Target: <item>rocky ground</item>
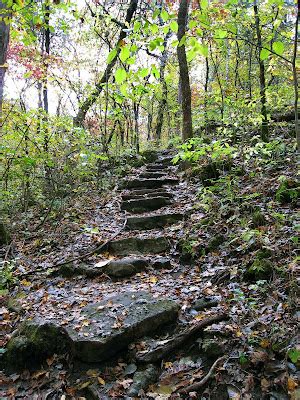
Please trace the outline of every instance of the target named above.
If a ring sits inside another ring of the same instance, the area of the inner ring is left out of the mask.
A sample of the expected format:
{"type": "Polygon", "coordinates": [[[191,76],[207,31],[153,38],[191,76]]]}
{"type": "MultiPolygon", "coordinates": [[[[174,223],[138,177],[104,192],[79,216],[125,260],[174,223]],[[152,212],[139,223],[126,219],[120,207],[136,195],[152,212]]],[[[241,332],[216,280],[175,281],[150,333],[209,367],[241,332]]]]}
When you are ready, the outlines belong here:
{"type": "Polygon", "coordinates": [[[100,196],[92,187],[85,196],[75,198],[59,216],[52,211],[42,222],[31,225],[35,215],[20,220],[12,245],[4,247],[5,272],[10,292],[4,295],[1,311],[4,330],[2,364],[5,369],[2,398],[78,399],[135,398],[269,399],[278,400],[299,398],[298,373],[300,354],[297,332],[299,317],[297,310],[297,278],[295,201],[281,191],[279,176],[284,174],[289,182],[294,182],[294,160],[289,153],[274,163],[263,165],[253,162],[240,171],[240,159],[228,170],[223,169],[209,184],[196,168],[178,168],[172,164],[173,153],[161,152],[143,167],[132,169],[131,175],[122,180],[110,194],[100,196]],[[16,261],[8,268],[10,257],[16,261]]]}

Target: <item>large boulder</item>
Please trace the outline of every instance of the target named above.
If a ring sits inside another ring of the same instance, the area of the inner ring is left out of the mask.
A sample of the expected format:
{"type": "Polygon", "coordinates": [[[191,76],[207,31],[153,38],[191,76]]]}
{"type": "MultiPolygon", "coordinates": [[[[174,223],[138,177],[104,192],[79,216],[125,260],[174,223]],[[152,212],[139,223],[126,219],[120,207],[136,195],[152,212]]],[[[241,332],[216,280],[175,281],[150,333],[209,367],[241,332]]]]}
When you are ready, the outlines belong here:
{"type": "Polygon", "coordinates": [[[86,306],[80,310],[80,315],[77,319],[70,318],[67,311],[62,328],[61,321],[57,321],[38,318],[25,322],[9,341],[4,358],[5,367],[10,369],[30,368],[41,362],[47,357],[55,353],[60,354],[68,353],[85,362],[100,362],[110,358],[119,352],[126,349],[130,343],[146,335],[150,335],[176,321],[178,315],[179,307],[174,301],[163,299],[156,299],[146,292],[131,292],[108,297],[104,301],[86,306]]]}
{"type": "Polygon", "coordinates": [[[108,298],[103,302],[82,308],[82,314],[86,320],[94,322],[79,331],[72,329],[67,329],[74,344],[74,353],[76,357],[86,362],[97,362],[108,359],[127,347],[132,342],[146,335],[150,335],[155,332],[160,328],[166,327],[177,319],[179,307],[174,301],[166,300],[156,300],[151,295],[144,292],[138,293],[129,293],[121,294],[108,298]]]}
{"type": "Polygon", "coordinates": [[[8,343],[6,351],[4,355],[4,366],[9,369],[31,368],[36,366],[47,357],[55,353],[59,354],[68,353],[71,351],[72,343],[69,336],[64,328],[54,321],[47,321],[37,318],[37,319],[24,322],[18,330],[14,334],[8,343]]]}

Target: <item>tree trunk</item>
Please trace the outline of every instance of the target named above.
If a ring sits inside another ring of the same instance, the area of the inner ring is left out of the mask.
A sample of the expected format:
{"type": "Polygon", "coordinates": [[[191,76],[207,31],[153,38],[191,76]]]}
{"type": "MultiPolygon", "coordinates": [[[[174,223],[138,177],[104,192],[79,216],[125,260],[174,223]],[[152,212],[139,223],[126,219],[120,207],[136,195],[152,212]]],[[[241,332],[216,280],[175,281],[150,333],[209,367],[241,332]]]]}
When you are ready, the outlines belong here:
{"type": "Polygon", "coordinates": [[[260,25],[260,20],[258,10],[257,0],[255,0],[253,5],[255,20],[255,24],[257,39],[257,43],[259,52],[258,56],[259,68],[260,94],[261,106],[261,112],[263,120],[262,119],[261,134],[261,139],[266,142],[269,140],[269,135],[267,115],[266,94],[266,89],[265,68],[264,61],[260,57],[260,53],[262,49],[262,43],[260,25]]]}
{"type": "Polygon", "coordinates": [[[297,12],[295,26],[295,35],[294,42],[293,57],[292,61],[293,75],[293,79],[295,98],[294,104],[295,124],[295,129],[297,144],[297,150],[299,153],[300,149],[300,129],[299,125],[298,104],[298,80],[296,63],[297,57],[298,32],[298,27],[300,15],[300,4],[298,0],[297,7],[297,12]]]}
{"type": "MultiPolygon", "coordinates": [[[[185,44],[177,45],[177,54],[179,66],[180,79],[182,98],[182,137],[184,141],[192,137],[193,136],[192,125],[191,100],[191,92],[189,74],[188,65],[186,55],[185,44]]],[[[187,18],[188,16],[189,0],[181,0],[179,7],[177,20],[178,24],[178,33],[177,35],[179,43],[185,35],[187,18]]]]}
{"type": "Polygon", "coordinates": [[[81,105],[75,118],[74,119],[74,124],[77,126],[81,126],[83,123],[86,115],[91,106],[95,103],[98,97],[102,91],[103,87],[109,80],[112,74],[113,70],[118,58],[123,40],[127,37],[127,30],[134,15],[137,9],[138,0],[131,0],[128,8],[124,25],[119,35],[119,38],[116,47],[117,53],[113,60],[108,64],[104,73],[100,81],[96,83],[94,91],[91,94],[81,105]]]}
{"type": "Polygon", "coordinates": [[[0,15],[1,19],[0,26],[0,123],[2,126],[2,117],[3,101],[4,89],[5,75],[7,67],[6,65],[8,45],[9,43],[10,23],[5,23],[3,18],[11,18],[11,10],[7,6],[6,1],[0,1],[0,15]]]}

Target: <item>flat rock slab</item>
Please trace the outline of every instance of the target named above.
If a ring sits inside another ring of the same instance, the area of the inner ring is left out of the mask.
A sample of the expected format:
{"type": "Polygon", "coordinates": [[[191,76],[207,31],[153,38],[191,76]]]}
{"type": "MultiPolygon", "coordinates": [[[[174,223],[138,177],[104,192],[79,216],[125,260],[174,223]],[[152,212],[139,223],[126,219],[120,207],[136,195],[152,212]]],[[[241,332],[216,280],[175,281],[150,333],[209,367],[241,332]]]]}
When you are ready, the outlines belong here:
{"type": "Polygon", "coordinates": [[[161,191],[156,190],[152,191],[151,189],[151,192],[143,194],[136,194],[134,193],[124,194],[121,196],[123,201],[130,200],[135,200],[144,198],[155,197],[159,197],[161,196],[167,198],[171,198],[174,196],[173,193],[161,190],[161,191]]]}
{"type": "Polygon", "coordinates": [[[168,225],[173,224],[180,221],[184,218],[184,213],[163,213],[158,215],[138,216],[128,216],[127,221],[126,228],[130,230],[149,230],[157,228],[162,228],[168,225]]]}
{"type": "Polygon", "coordinates": [[[86,323],[78,325],[78,320],[69,322],[61,327],[59,320],[50,322],[45,319],[34,319],[24,324],[9,342],[5,356],[6,366],[14,366],[17,359],[19,368],[30,365],[35,361],[40,361],[53,354],[69,353],[84,362],[100,362],[110,358],[119,352],[126,349],[130,343],[146,335],[150,335],[176,321],[178,315],[179,307],[173,300],[155,299],[149,294],[145,292],[128,292],[110,297],[101,302],[86,306],[80,310],[80,320],[86,323]]]}
{"type": "Polygon", "coordinates": [[[146,165],[146,170],[149,171],[160,171],[165,170],[168,168],[164,165],[162,164],[158,164],[154,163],[152,164],[150,164],[146,165]]]}
{"type": "Polygon", "coordinates": [[[170,199],[162,196],[157,197],[145,198],[144,198],[128,200],[127,201],[123,201],[121,205],[121,209],[124,210],[136,213],[140,213],[149,211],[153,211],[163,207],[171,204],[170,199]]]}
{"type": "Polygon", "coordinates": [[[166,238],[161,236],[162,237],[153,237],[147,238],[131,237],[122,239],[118,239],[113,241],[109,243],[108,247],[108,251],[109,251],[113,254],[118,255],[141,254],[156,254],[163,253],[169,250],[169,243],[166,238]]]}
{"type": "Polygon", "coordinates": [[[165,177],[166,175],[166,173],[162,172],[152,171],[150,172],[144,172],[139,175],[140,178],[155,178],[153,179],[158,178],[165,177]]]}
{"type": "Polygon", "coordinates": [[[125,181],[124,182],[124,188],[130,189],[139,188],[157,188],[161,187],[165,185],[174,185],[178,184],[179,180],[176,178],[159,178],[155,179],[133,179],[125,181]]]}

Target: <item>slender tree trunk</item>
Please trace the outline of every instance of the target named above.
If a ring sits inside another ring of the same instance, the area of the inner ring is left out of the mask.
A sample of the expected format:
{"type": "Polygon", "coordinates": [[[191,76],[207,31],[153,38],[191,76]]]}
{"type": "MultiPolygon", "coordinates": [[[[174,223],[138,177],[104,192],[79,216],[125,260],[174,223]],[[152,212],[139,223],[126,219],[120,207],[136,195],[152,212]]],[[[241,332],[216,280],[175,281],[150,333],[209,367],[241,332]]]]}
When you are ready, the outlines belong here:
{"type": "Polygon", "coordinates": [[[297,7],[297,12],[295,26],[295,35],[294,42],[293,57],[292,61],[293,75],[293,79],[295,98],[294,104],[295,122],[295,129],[297,144],[297,150],[299,153],[300,149],[300,133],[299,120],[298,99],[298,80],[296,64],[297,57],[298,33],[299,24],[300,12],[300,3],[298,0],[297,7]]]}
{"type": "Polygon", "coordinates": [[[138,0],[131,0],[128,8],[126,16],[124,25],[119,35],[119,38],[116,47],[117,53],[113,60],[108,64],[104,73],[101,79],[97,83],[95,88],[91,94],[87,99],[83,101],[74,120],[74,124],[80,127],[83,123],[86,115],[91,106],[95,103],[98,97],[102,91],[104,86],[109,80],[111,76],[119,54],[121,50],[121,46],[123,42],[127,35],[127,30],[134,15],[137,9],[138,0]]]}
{"type": "MultiPolygon", "coordinates": [[[[169,38],[171,37],[172,33],[169,31],[165,36],[163,45],[164,49],[161,55],[160,60],[160,81],[162,93],[161,91],[161,97],[158,106],[158,113],[156,122],[156,126],[155,135],[157,140],[161,140],[161,135],[164,115],[165,109],[167,105],[167,85],[165,79],[165,69],[167,62],[168,55],[167,44],[169,38]]],[[[160,26],[163,26],[164,23],[161,17],[159,18],[160,26]]],[[[163,1],[162,0],[160,5],[161,9],[163,5],[163,1]]]]}
{"type": "Polygon", "coordinates": [[[260,53],[262,49],[262,42],[260,26],[260,20],[258,10],[257,0],[255,0],[253,5],[255,20],[255,24],[259,54],[258,53],[259,71],[260,91],[261,109],[262,119],[263,117],[261,128],[261,139],[266,142],[269,140],[269,133],[267,115],[266,89],[265,67],[264,62],[260,57],[260,53]]]}
{"type": "Polygon", "coordinates": [[[205,75],[204,94],[204,121],[206,133],[207,133],[208,118],[207,115],[207,99],[208,93],[209,75],[209,64],[208,57],[206,57],[205,60],[205,64],[206,66],[205,71],[205,75]]]}
{"type": "Polygon", "coordinates": [[[139,104],[135,102],[133,103],[134,115],[134,138],[133,143],[136,149],[136,150],[138,154],[140,149],[139,146],[139,108],[139,104]]]}
{"type": "Polygon", "coordinates": [[[4,22],[4,17],[11,19],[11,10],[7,6],[6,2],[0,0],[0,19],[1,17],[0,26],[0,128],[2,125],[2,119],[3,101],[4,89],[5,75],[7,67],[6,64],[10,30],[10,23],[4,22]]]}
{"type": "MultiPolygon", "coordinates": [[[[184,141],[192,137],[193,136],[192,123],[191,100],[191,92],[188,65],[186,55],[185,45],[181,44],[177,46],[177,54],[179,66],[180,79],[182,98],[182,137],[184,141]]],[[[185,35],[186,30],[186,26],[188,14],[190,0],[181,0],[179,5],[178,16],[177,23],[178,21],[178,33],[177,35],[179,43],[185,35]]]]}

